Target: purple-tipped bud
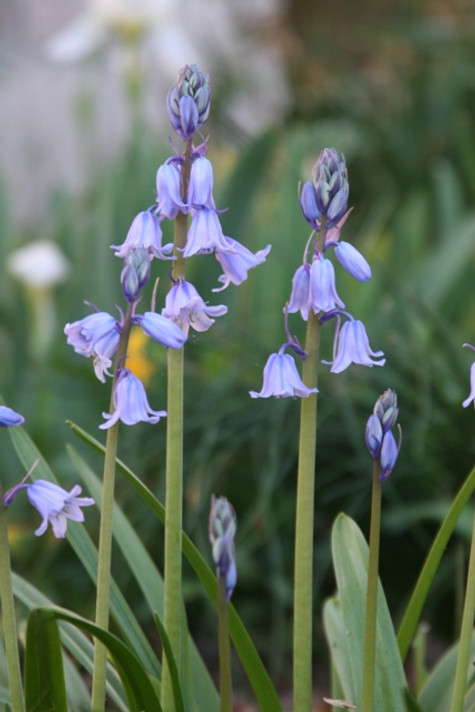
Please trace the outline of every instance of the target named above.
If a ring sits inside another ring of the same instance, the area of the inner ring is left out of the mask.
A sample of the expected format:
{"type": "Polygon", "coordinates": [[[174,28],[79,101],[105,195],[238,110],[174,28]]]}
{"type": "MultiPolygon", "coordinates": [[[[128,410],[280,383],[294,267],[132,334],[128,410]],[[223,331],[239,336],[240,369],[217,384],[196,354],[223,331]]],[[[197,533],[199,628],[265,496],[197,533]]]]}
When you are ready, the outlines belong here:
{"type": "Polygon", "coordinates": [[[377,415],[373,413],[368,420],[365,432],[365,439],[368,450],[373,459],[379,459],[383,437],[383,431],[381,423],[377,415]]]}
{"type": "Polygon", "coordinates": [[[151,256],[147,249],[140,248],[132,251],[128,254],[124,261],[124,267],[121,273],[121,283],[123,294],[127,301],[134,302],[137,298],[141,290],[149,280],[150,276],[150,268],[151,256]]]}
{"type": "Polygon", "coordinates": [[[0,406],[0,427],[10,427],[22,425],[25,421],[23,416],[12,409],[6,406],[0,406]]]}
{"type": "Polygon", "coordinates": [[[208,118],[210,106],[209,76],[201,73],[197,65],[186,65],[179,72],[177,83],[169,92],[167,98],[167,109],[174,131],[184,140],[190,139],[195,131],[199,129],[208,118]]]}
{"type": "Polygon", "coordinates": [[[390,389],[386,389],[382,395],[378,399],[374,407],[373,412],[379,419],[381,423],[384,432],[391,430],[396,423],[398,415],[397,398],[396,392],[390,389]]]}
{"type": "Polygon", "coordinates": [[[211,508],[209,520],[209,538],[212,548],[212,553],[213,559],[217,567],[218,578],[224,578],[226,587],[227,600],[230,600],[237,581],[237,573],[235,561],[235,547],[234,542],[237,526],[237,519],[233,508],[225,497],[216,498],[212,495],[211,502],[211,508]]]}
{"type": "Polygon", "coordinates": [[[345,161],[342,156],[341,160],[334,148],[325,148],[321,153],[314,167],[312,175],[312,181],[315,192],[316,205],[320,213],[327,216],[327,228],[335,225],[345,213],[347,207],[349,192],[348,175],[345,161]]]}
{"type": "Polygon", "coordinates": [[[347,242],[343,241],[335,244],[335,254],[338,260],[345,269],[352,277],[361,282],[365,282],[371,279],[371,269],[367,261],[355,247],[347,242]]]}
{"type": "Polygon", "coordinates": [[[399,448],[391,431],[389,431],[384,434],[381,448],[380,459],[381,471],[378,479],[382,482],[388,478],[395,466],[399,452],[399,448]]]}
{"type": "Polygon", "coordinates": [[[318,221],[320,217],[320,212],[317,205],[316,198],[316,193],[314,185],[310,182],[306,181],[303,186],[300,195],[300,203],[303,215],[309,224],[316,230],[320,229],[320,224],[318,221]]]}

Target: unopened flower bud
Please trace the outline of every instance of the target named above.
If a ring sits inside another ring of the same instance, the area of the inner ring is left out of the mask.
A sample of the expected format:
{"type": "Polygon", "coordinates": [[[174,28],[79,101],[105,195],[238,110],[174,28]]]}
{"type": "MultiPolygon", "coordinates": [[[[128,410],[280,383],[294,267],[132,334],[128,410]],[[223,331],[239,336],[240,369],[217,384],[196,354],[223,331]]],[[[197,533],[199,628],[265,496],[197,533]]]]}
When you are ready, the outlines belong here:
{"type": "Polygon", "coordinates": [[[341,160],[334,148],[325,148],[321,153],[314,167],[312,175],[312,181],[315,192],[316,205],[321,215],[327,216],[327,226],[331,227],[337,223],[345,213],[348,201],[349,189],[347,168],[343,156],[341,160]]]}
{"type": "Polygon", "coordinates": [[[227,596],[227,600],[230,599],[236,584],[237,578],[237,574],[235,560],[235,550],[234,541],[237,525],[237,519],[233,508],[225,497],[216,498],[212,495],[211,502],[211,508],[209,520],[209,538],[212,548],[212,553],[213,559],[217,567],[217,573],[219,578],[224,578],[226,587],[227,596]]]}
{"type": "Polygon", "coordinates": [[[208,75],[202,74],[197,65],[185,65],[179,72],[177,83],[169,92],[167,98],[167,109],[174,131],[184,140],[191,138],[194,132],[201,127],[208,117],[210,106],[210,98],[209,79],[208,75]]]}
{"type": "Polygon", "coordinates": [[[121,284],[124,295],[128,302],[132,302],[136,300],[141,289],[148,281],[150,277],[150,265],[151,257],[148,251],[142,248],[130,251],[124,261],[124,267],[121,274],[121,284]]]}
{"type": "Polygon", "coordinates": [[[373,413],[369,418],[366,426],[365,435],[365,439],[368,450],[373,458],[374,459],[378,459],[380,455],[383,436],[383,430],[379,418],[373,413]]]}
{"type": "Polygon", "coordinates": [[[378,399],[374,407],[373,412],[380,420],[384,432],[391,430],[396,423],[398,415],[397,398],[396,392],[388,388],[378,399]]]}

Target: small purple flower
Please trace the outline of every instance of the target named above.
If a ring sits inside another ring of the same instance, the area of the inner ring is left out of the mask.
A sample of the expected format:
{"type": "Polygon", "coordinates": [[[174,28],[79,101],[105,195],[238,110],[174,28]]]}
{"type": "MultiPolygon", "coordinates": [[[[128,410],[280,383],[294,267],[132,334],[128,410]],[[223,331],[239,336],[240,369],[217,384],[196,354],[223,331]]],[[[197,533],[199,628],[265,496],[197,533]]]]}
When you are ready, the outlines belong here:
{"type": "Polygon", "coordinates": [[[381,471],[378,479],[382,482],[386,480],[390,475],[396,463],[399,453],[399,448],[391,431],[387,431],[383,437],[381,448],[380,459],[381,471]]]}
{"type": "Polygon", "coordinates": [[[84,356],[93,358],[96,376],[100,381],[105,382],[105,375],[112,364],[111,358],[117,350],[122,327],[113,316],[105,312],[94,312],[81,320],[65,325],[64,332],[67,336],[67,343],[73,346],[76,353],[84,356]]]}
{"type": "MultiPolygon", "coordinates": [[[[469,395],[462,403],[463,407],[467,407],[473,401],[475,408],[475,361],[471,364],[470,379],[470,386],[471,390],[469,395]]],[[[469,348],[473,351],[475,351],[475,347],[467,343],[462,346],[469,348]]]]}
{"type": "Polygon", "coordinates": [[[55,537],[63,539],[66,533],[68,519],[78,522],[84,522],[84,515],[80,507],[90,506],[95,503],[94,499],[87,497],[78,497],[82,490],[79,485],[75,485],[70,492],[51,482],[39,479],[27,485],[26,481],[37,463],[33,467],[22,481],[5,493],[4,498],[5,506],[9,506],[16,497],[20,490],[26,489],[28,499],[41,515],[43,520],[40,526],[35,532],[36,537],[44,534],[50,522],[55,537]]]}
{"type": "Polygon", "coordinates": [[[20,414],[12,409],[6,406],[0,405],[0,427],[11,427],[18,426],[22,425],[25,421],[24,417],[20,414]]]}
{"type": "Polygon", "coordinates": [[[327,215],[327,227],[332,227],[342,218],[347,208],[349,190],[347,169],[343,156],[341,160],[334,148],[325,148],[320,154],[314,167],[312,175],[312,182],[315,192],[315,200],[317,208],[321,215],[327,215]]]}
{"type": "Polygon", "coordinates": [[[336,291],[334,267],[330,260],[324,258],[321,254],[317,254],[314,258],[311,266],[310,275],[310,300],[311,306],[315,314],[321,312],[328,312],[338,308],[344,308],[344,304],[339,297],[336,291]]]}
{"type": "Polygon", "coordinates": [[[211,209],[215,209],[215,205],[212,193],[213,187],[213,171],[211,162],[207,158],[200,156],[192,163],[190,179],[188,191],[188,205],[194,209],[199,209],[205,207],[211,209]]]}
{"type": "Polygon", "coordinates": [[[160,259],[167,259],[173,248],[173,244],[169,243],[162,247],[162,232],[158,218],[150,211],[142,211],[134,218],[123,245],[112,245],[111,248],[116,250],[115,255],[121,258],[127,258],[132,251],[139,249],[144,249],[152,255],[160,259]]]}
{"type": "Polygon", "coordinates": [[[182,331],[186,338],[190,327],[199,332],[203,332],[209,329],[214,323],[216,317],[226,314],[228,310],[225,305],[207,306],[193,285],[181,278],[173,285],[166,297],[165,306],[162,310],[162,317],[175,322],[182,331]]]}
{"type": "Polygon", "coordinates": [[[346,369],[351,363],[358,364],[370,367],[374,365],[383,366],[385,362],[382,351],[374,352],[371,350],[365,328],[361,321],[352,319],[345,322],[341,329],[336,331],[335,336],[335,344],[334,349],[336,353],[332,365],[331,372],[335,373],[339,373],[346,369]],[[375,357],[381,359],[378,361],[374,360],[375,357]]]}
{"type": "Polygon", "coordinates": [[[310,282],[310,272],[311,268],[308,263],[304,263],[295,272],[292,282],[292,290],[290,299],[286,312],[293,313],[300,311],[302,317],[306,322],[308,319],[309,310],[311,307],[310,282]]]}
{"type": "Polygon", "coordinates": [[[250,391],[251,398],[284,397],[307,397],[312,393],[318,392],[318,388],[307,388],[301,379],[299,374],[293,356],[283,353],[288,344],[284,344],[281,348],[278,353],[271,354],[264,368],[263,381],[263,386],[260,392],[250,391]]]}
{"type": "Polygon", "coordinates": [[[127,425],[133,425],[141,421],[153,424],[159,422],[160,418],[167,415],[166,411],[156,411],[152,410],[148,402],[145,390],[141,381],[131,373],[130,369],[124,368],[120,370],[115,386],[113,397],[114,410],[113,414],[105,413],[102,415],[107,421],[99,426],[100,429],[107,429],[111,427],[120,420],[127,425]]]}
{"type": "Polygon", "coordinates": [[[383,431],[380,419],[373,413],[369,418],[366,426],[365,435],[365,439],[368,450],[373,458],[374,459],[379,459],[383,435],[383,431]]]}
{"type": "Polygon", "coordinates": [[[187,337],[179,327],[171,320],[160,314],[153,312],[147,312],[142,315],[135,315],[132,320],[134,323],[139,324],[146,334],[159,343],[166,347],[177,349],[181,348],[185,342],[187,337]]]}
{"type": "Polygon", "coordinates": [[[173,161],[169,161],[159,167],[156,177],[157,201],[158,205],[157,210],[160,215],[171,220],[175,219],[179,212],[188,213],[188,206],[182,201],[181,192],[181,175],[179,166],[173,161]]]}
{"type": "Polygon", "coordinates": [[[136,301],[140,292],[150,278],[151,269],[150,264],[152,257],[149,252],[142,248],[137,248],[129,253],[125,258],[124,265],[120,279],[123,293],[126,300],[132,302],[136,301]]]}
{"type": "Polygon", "coordinates": [[[314,230],[320,230],[320,224],[319,219],[321,215],[317,205],[316,199],[315,188],[311,182],[307,181],[303,186],[299,198],[302,212],[305,218],[314,230]]]}
{"type": "Polygon", "coordinates": [[[225,497],[216,498],[212,495],[211,502],[211,508],[209,520],[209,538],[212,548],[212,555],[217,568],[218,578],[225,578],[226,590],[226,597],[229,602],[237,581],[237,572],[235,560],[235,546],[234,542],[237,526],[237,519],[233,508],[225,497]]]}
{"type": "Polygon", "coordinates": [[[358,281],[365,282],[371,279],[371,269],[368,263],[361,253],[352,245],[344,240],[335,244],[335,254],[338,260],[350,275],[358,281]]]}
{"type": "Polygon", "coordinates": [[[208,117],[210,108],[210,98],[209,79],[208,75],[202,74],[197,65],[185,65],[179,72],[177,83],[169,92],[167,98],[167,111],[174,130],[183,140],[191,138],[195,131],[201,127],[208,117]]]}
{"type": "Polygon", "coordinates": [[[235,252],[237,251],[232,244],[234,241],[230,240],[224,236],[217,212],[215,210],[207,208],[202,208],[194,212],[189,230],[188,231],[186,245],[183,251],[183,256],[186,258],[196,254],[207,254],[216,249],[222,252],[235,252]]]}
{"type": "Polygon", "coordinates": [[[211,290],[217,292],[221,291],[228,287],[230,283],[238,285],[246,280],[248,271],[253,268],[264,262],[272,246],[268,245],[254,254],[247,248],[237,241],[230,238],[224,237],[225,242],[228,248],[225,252],[220,249],[216,249],[215,255],[223,270],[224,274],[218,277],[218,281],[222,282],[224,286],[211,290]]]}

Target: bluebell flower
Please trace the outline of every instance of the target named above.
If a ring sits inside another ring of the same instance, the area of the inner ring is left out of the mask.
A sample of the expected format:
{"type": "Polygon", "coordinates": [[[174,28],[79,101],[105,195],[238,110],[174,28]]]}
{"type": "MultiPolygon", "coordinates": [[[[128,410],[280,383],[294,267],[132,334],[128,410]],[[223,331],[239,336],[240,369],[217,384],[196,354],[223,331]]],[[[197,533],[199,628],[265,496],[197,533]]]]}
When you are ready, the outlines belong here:
{"type": "Polygon", "coordinates": [[[307,322],[309,312],[311,305],[310,280],[310,264],[304,263],[295,272],[292,282],[292,288],[290,300],[286,308],[288,313],[293,313],[300,311],[302,318],[307,322]]]}
{"type": "Polygon", "coordinates": [[[212,192],[213,190],[213,171],[211,162],[206,158],[200,155],[192,164],[189,184],[187,201],[189,207],[195,209],[205,208],[215,209],[215,205],[212,192]]]}
{"type": "Polygon", "coordinates": [[[215,255],[223,270],[223,274],[218,277],[218,281],[224,286],[211,290],[215,292],[221,291],[228,287],[231,283],[238,285],[246,280],[248,271],[253,268],[264,262],[271,248],[270,244],[264,248],[254,253],[237,241],[230,238],[224,237],[224,240],[227,247],[226,251],[222,251],[219,247],[215,251],[215,255]]]}
{"type": "Polygon", "coordinates": [[[383,437],[381,448],[380,459],[381,471],[378,479],[382,482],[388,478],[395,466],[399,453],[399,448],[391,431],[387,431],[383,437]]]}
{"type": "Polygon", "coordinates": [[[284,353],[287,344],[284,344],[281,348],[278,353],[273,353],[268,359],[264,368],[263,381],[263,386],[260,392],[250,391],[251,398],[286,397],[307,397],[312,393],[318,392],[318,388],[307,388],[301,379],[293,357],[289,354],[284,353]]]}
{"type": "Polygon", "coordinates": [[[171,320],[165,316],[154,312],[147,312],[142,315],[135,315],[132,319],[133,323],[139,324],[146,334],[159,343],[166,347],[177,349],[181,348],[187,339],[186,334],[171,320]]]}
{"type": "Polygon", "coordinates": [[[32,469],[26,477],[17,485],[4,494],[4,504],[9,507],[21,489],[26,489],[28,499],[32,505],[40,514],[43,521],[35,532],[36,537],[44,534],[49,524],[51,524],[54,536],[63,539],[66,533],[68,519],[78,522],[84,522],[84,515],[80,507],[90,506],[95,503],[94,499],[87,497],[78,497],[82,490],[79,485],[75,485],[70,492],[51,482],[39,479],[31,483],[26,483],[26,479],[30,476],[32,469]]]}
{"type": "Polygon", "coordinates": [[[111,248],[116,250],[115,255],[121,258],[127,258],[132,251],[139,249],[144,249],[152,255],[160,259],[171,259],[166,256],[171,253],[173,248],[173,244],[169,243],[162,247],[162,232],[159,219],[149,210],[137,214],[132,223],[125,240],[122,245],[112,245],[111,248]]]}
{"type": "Polygon", "coordinates": [[[165,306],[162,310],[162,317],[173,321],[182,331],[186,338],[190,327],[199,332],[203,332],[209,329],[214,323],[216,317],[226,314],[228,310],[225,305],[207,306],[194,286],[183,278],[180,278],[172,287],[167,294],[165,302],[165,306]]]}
{"type": "Polygon", "coordinates": [[[348,175],[344,157],[340,158],[334,148],[325,148],[320,154],[314,167],[312,175],[312,182],[315,192],[315,199],[316,205],[321,215],[325,215],[327,219],[327,227],[334,225],[340,220],[346,211],[349,193],[348,175]]]}
{"type": "Polygon", "coordinates": [[[0,427],[11,427],[18,426],[22,425],[25,421],[24,417],[20,414],[12,409],[6,406],[0,405],[0,427]]]}
{"type": "Polygon", "coordinates": [[[137,248],[129,253],[125,258],[124,265],[120,278],[122,290],[126,300],[132,302],[136,301],[140,292],[150,278],[151,268],[150,264],[152,257],[148,251],[143,248],[137,248]]]}
{"type": "Polygon", "coordinates": [[[183,251],[183,256],[187,258],[197,254],[207,254],[217,249],[223,252],[235,252],[237,251],[230,240],[225,237],[216,211],[208,208],[202,208],[193,212],[191,224],[187,234],[187,239],[185,247],[183,251]]]}
{"type": "MultiPolygon", "coordinates": [[[[470,379],[470,384],[471,390],[469,395],[462,403],[463,407],[467,407],[471,403],[473,402],[475,408],[475,361],[471,364],[470,379]]],[[[463,346],[469,348],[473,351],[475,351],[475,347],[467,343],[463,346]]]]}
{"type": "Polygon", "coordinates": [[[380,419],[373,413],[369,418],[366,426],[365,435],[365,439],[368,450],[373,458],[374,459],[379,459],[383,437],[383,431],[380,419]]]}
{"type": "Polygon", "coordinates": [[[153,424],[159,422],[160,418],[167,415],[166,411],[156,411],[152,410],[148,402],[144,386],[140,380],[131,373],[130,369],[124,368],[120,370],[114,389],[113,396],[114,413],[102,413],[106,421],[98,427],[101,429],[107,429],[111,427],[120,420],[127,425],[134,425],[141,421],[153,424]]]}
{"type": "Polygon", "coordinates": [[[339,297],[336,291],[335,276],[333,265],[330,260],[326,259],[321,254],[317,254],[313,259],[310,272],[310,304],[315,314],[321,312],[328,312],[338,308],[344,308],[344,304],[339,297]]]}
{"type": "Polygon", "coordinates": [[[113,316],[105,312],[96,312],[80,320],[66,325],[63,332],[67,335],[67,343],[73,346],[76,353],[93,359],[95,372],[98,379],[105,383],[105,375],[112,364],[111,358],[117,350],[122,326],[113,316]]]}
{"type": "Polygon", "coordinates": [[[183,201],[181,195],[181,175],[179,166],[173,161],[169,161],[159,167],[156,177],[157,201],[157,212],[162,216],[171,220],[175,219],[179,212],[188,213],[188,207],[183,201]]]}
{"type": "Polygon", "coordinates": [[[319,221],[321,214],[317,206],[315,189],[313,185],[310,181],[306,181],[303,186],[299,198],[302,212],[305,218],[314,230],[320,230],[321,225],[319,221]]]}
{"type": "Polygon", "coordinates": [[[350,275],[358,281],[365,282],[371,279],[371,269],[368,263],[361,253],[352,245],[344,240],[335,244],[335,255],[344,268],[348,271],[350,275]]]}
{"type": "Polygon", "coordinates": [[[196,65],[185,65],[179,72],[177,83],[169,92],[167,98],[167,111],[174,130],[183,140],[189,139],[202,125],[208,117],[210,108],[210,98],[209,77],[201,72],[196,65]]]}
{"type": "Polygon", "coordinates": [[[345,322],[341,328],[336,330],[334,350],[335,354],[331,370],[334,373],[339,373],[344,370],[352,363],[370,367],[374,365],[383,366],[385,362],[382,351],[374,352],[371,350],[365,328],[362,321],[352,319],[345,322]],[[378,357],[381,360],[373,360],[378,357]]]}
{"type": "Polygon", "coordinates": [[[235,545],[234,541],[237,527],[237,519],[233,508],[225,497],[216,498],[212,495],[211,502],[211,507],[209,521],[209,538],[212,548],[212,555],[217,568],[218,578],[224,578],[226,587],[226,597],[229,602],[237,581],[237,572],[235,560],[235,545]]]}

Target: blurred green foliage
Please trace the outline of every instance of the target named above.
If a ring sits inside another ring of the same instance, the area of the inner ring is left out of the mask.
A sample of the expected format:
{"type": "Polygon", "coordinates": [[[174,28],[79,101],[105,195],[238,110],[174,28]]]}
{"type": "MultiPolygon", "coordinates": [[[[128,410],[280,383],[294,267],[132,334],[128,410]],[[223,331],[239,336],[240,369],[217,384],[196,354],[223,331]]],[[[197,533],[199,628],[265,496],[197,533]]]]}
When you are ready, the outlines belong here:
{"type": "MultiPolygon", "coordinates": [[[[398,391],[403,444],[397,467],[384,488],[381,575],[394,616],[400,615],[444,508],[472,466],[475,453],[473,412],[460,407],[468,392],[471,355],[460,346],[475,339],[475,90],[473,84],[475,53],[465,29],[431,22],[400,23],[388,50],[388,32],[375,33],[381,66],[374,82],[374,61],[337,64],[331,85],[322,80],[322,66],[331,77],[331,55],[322,61],[323,47],[308,56],[307,70],[295,83],[295,111],[286,123],[249,142],[225,133],[214,115],[209,155],[215,166],[215,196],[218,207],[230,208],[221,216],[225,232],[255,251],[272,242],[273,248],[265,264],[250,273],[246,283],[211,296],[220,272],[214,258],[194,257],[188,273],[205,299],[229,305],[229,312],[206,334],[193,335],[187,345],[185,471],[185,528],[204,554],[209,550],[206,531],[210,494],[227,495],[240,519],[237,538],[239,582],[233,599],[275,675],[283,673],[290,647],[294,504],[299,408],[298,401],[252,401],[247,391],[260,388],[265,360],[284,340],[282,311],[309,232],[299,210],[297,183],[307,180],[320,150],[328,144],[344,154],[349,168],[351,213],[342,236],[356,245],[372,265],[373,279],[367,284],[356,283],[337,266],[338,290],[351,313],[365,322],[373,349],[383,349],[388,362],[382,370],[353,367],[337,377],[321,366],[316,486],[315,611],[334,586],[330,565],[329,534],[333,517],[342,509],[367,530],[372,466],[364,444],[365,423],[379,394],[388,386],[398,391]],[[321,97],[308,67],[320,68],[321,97]]],[[[34,238],[54,239],[73,265],[69,280],[56,290],[57,333],[45,359],[35,358],[28,338],[31,331],[25,295],[3,269],[0,284],[0,390],[7,403],[27,416],[27,429],[64,483],[72,476],[63,441],[73,439],[64,423],[67,418],[96,434],[110,394],[93,376],[92,365],[67,348],[62,326],[87,314],[84,299],[110,312],[122,301],[118,285],[120,266],[108,245],[122,242],[134,215],[154,202],[155,170],[170,152],[167,142],[141,127],[120,159],[91,180],[90,188],[78,199],[58,191],[52,196],[48,221],[22,232],[8,221],[8,197],[0,193],[1,262],[15,246],[34,238]]],[[[23,567],[63,603],[77,599],[81,608],[90,593],[62,547],[31,543],[32,528],[25,513],[14,543],[17,569],[23,567]]],[[[121,431],[120,456],[163,497],[165,423],[153,428],[145,424],[121,431]]],[[[451,638],[446,611],[454,608],[455,557],[447,557],[429,600],[427,616],[439,634],[451,638]]],[[[156,560],[160,562],[162,534],[121,481],[117,496],[156,560]]],[[[208,639],[215,619],[192,575],[187,576],[190,626],[199,638],[208,639]]],[[[148,348],[158,367],[148,390],[152,407],[165,407],[165,360],[159,349],[148,348]]],[[[3,475],[8,486],[22,476],[14,457],[4,447],[3,475]]],[[[162,263],[156,306],[161,308],[167,287],[167,268],[162,263]]],[[[331,359],[331,325],[324,330],[322,358],[331,359]]],[[[302,338],[303,326],[294,315],[290,329],[302,338]]],[[[316,631],[317,654],[322,654],[321,631],[316,631]]],[[[101,462],[92,458],[93,467],[100,473],[101,462]]],[[[116,577],[127,588],[118,565],[116,577]]],[[[290,66],[296,76],[298,61],[290,66]]]]}

